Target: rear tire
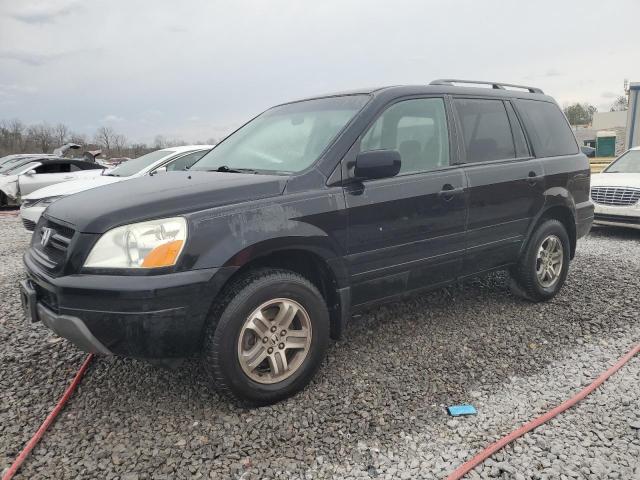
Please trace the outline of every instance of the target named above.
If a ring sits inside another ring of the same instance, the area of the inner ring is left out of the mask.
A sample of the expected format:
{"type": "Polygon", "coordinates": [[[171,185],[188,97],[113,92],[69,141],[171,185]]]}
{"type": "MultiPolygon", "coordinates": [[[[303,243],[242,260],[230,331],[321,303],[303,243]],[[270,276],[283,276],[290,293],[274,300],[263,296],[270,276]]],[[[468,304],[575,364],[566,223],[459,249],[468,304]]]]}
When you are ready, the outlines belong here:
{"type": "Polygon", "coordinates": [[[512,270],[512,279],[515,283],[512,287],[512,291],[517,295],[534,302],[547,301],[554,297],[559,291],[565,282],[568,272],[571,251],[569,237],[564,226],[559,220],[549,219],[540,224],[531,235],[527,246],[518,263],[512,270]]]}
{"type": "Polygon", "coordinates": [[[271,404],[288,397],[303,389],[310,381],[319,367],[325,355],[329,339],[329,315],[324,299],[318,290],[309,280],[294,272],[276,269],[260,269],[251,272],[240,278],[227,288],[212,310],[206,330],[203,349],[203,366],[205,373],[216,389],[243,402],[260,405],[271,404]]]}

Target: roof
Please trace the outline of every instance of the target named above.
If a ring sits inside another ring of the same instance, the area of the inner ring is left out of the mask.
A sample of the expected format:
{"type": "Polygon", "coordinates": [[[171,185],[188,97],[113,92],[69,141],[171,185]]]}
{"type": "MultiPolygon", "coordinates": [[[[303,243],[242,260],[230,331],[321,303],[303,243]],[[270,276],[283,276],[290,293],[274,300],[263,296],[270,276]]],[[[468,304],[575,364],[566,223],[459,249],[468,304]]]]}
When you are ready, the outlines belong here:
{"type": "Polygon", "coordinates": [[[435,80],[429,84],[407,85],[396,85],[371,88],[363,88],[325,94],[304,98],[289,102],[285,102],[281,105],[308,100],[349,95],[385,95],[396,96],[430,94],[451,94],[493,96],[497,97],[526,98],[553,101],[551,97],[544,94],[542,90],[536,87],[517,85],[500,82],[489,82],[462,80],[446,79],[442,80],[435,80]],[[468,86],[459,86],[455,84],[464,84],[468,86]]]}

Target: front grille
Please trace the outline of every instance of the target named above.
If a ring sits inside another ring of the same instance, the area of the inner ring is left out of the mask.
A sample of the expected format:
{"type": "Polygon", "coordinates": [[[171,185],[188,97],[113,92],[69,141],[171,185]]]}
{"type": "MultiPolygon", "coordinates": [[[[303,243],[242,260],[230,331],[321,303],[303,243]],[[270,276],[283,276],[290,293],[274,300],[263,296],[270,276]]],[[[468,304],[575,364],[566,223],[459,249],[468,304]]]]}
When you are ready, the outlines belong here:
{"type": "Polygon", "coordinates": [[[22,217],[22,222],[24,227],[29,231],[33,232],[35,230],[36,224],[36,223],[30,220],[23,218],[22,217]]]}
{"type": "Polygon", "coordinates": [[[66,260],[68,248],[75,232],[72,228],[47,219],[43,218],[36,226],[33,236],[31,252],[32,258],[48,271],[53,274],[59,273],[62,269],[66,260]]]}
{"type": "Polygon", "coordinates": [[[598,204],[613,206],[628,206],[636,204],[640,199],[640,189],[625,187],[592,187],[591,192],[591,196],[593,201],[598,204]]]}

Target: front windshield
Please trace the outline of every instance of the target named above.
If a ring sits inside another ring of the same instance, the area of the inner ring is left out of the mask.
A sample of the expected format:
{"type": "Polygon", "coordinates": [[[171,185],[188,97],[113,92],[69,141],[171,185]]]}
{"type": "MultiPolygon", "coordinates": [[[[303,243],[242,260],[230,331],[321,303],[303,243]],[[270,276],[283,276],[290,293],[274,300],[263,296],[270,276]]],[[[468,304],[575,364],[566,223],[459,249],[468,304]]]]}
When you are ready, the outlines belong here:
{"type": "Polygon", "coordinates": [[[7,161],[11,159],[15,159],[24,157],[24,155],[16,154],[13,154],[1,157],[0,158],[0,164],[2,164],[7,161]]]}
{"type": "Polygon", "coordinates": [[[283,173],[297,172],[303,170],[316,161],[329,144],[370,98],[366,95],[352,95],[303,101],[272,108],[254,119],[228,137],[192,166],[190,170],[240,170],[263,171],[283,173]]]}
{"type": "Polygon", "coordinates": [[[604,173],[640,173],[640,150],[630,150],[624,154],[615,161],[608,167],[604,171],[604,173]]]}
{"type": "Polygon", "coordinates": [[[0,166],[0,174],[9,174],[18,169],[24,165],[33,161],[30,157],[19,157],[12,159],[8,160],[1,165],[0,166]]]}
{"type": "Polygon", "coordinates": [[[135,174],[143,170],[158,161],[175,153],[173,150],[156,150],[158,151],[151,152],[135,159],[129,160],[110,171],[107,175],[121,177],[127,177],[135,174]]]}

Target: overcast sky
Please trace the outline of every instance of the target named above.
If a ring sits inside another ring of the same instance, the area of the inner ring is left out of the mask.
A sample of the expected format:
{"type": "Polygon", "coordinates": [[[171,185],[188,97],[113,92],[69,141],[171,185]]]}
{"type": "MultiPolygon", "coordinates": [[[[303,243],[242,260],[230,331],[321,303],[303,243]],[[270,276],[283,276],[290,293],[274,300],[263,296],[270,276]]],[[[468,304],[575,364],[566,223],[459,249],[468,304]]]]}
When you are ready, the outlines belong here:
{"type": "Polygon", "coordinates": [[[494,80],[535,85],[561,102],[587,101],[606,111],[616,95],[623,94],[623,80],[640,81],[640,42],[638,31],[640,0],[512,1],[488,0],[387,0],[383,1],[315,0],[240,1],[146,0],[0,0],[0,119],[18,118],[26,122],[66,123],[74,130],[91,136],[98,126],[109,125],[132,140],[150,142],[156,134],[193,141],[219,136],[273,104],[310,95],[368,86],[423,83],[442,77],[494,80]]]}

